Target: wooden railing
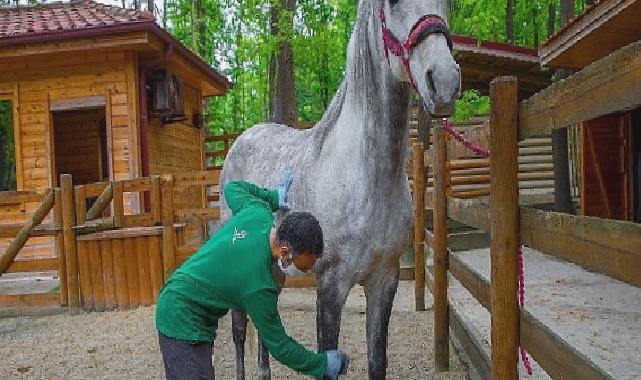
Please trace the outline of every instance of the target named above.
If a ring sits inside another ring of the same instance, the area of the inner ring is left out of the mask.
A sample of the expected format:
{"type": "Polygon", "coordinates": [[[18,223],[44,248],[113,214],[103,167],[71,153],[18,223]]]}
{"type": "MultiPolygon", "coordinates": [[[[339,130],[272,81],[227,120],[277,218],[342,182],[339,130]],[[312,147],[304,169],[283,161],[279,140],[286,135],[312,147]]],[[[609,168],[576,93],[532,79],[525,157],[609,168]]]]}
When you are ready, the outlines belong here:
{"type": "Polygon", "coordinates": [[[521,244],[636,286],[641,286],[641,224],[541,211],[520,206],[517,182],[519,178],[519,138],[550,134],[551,130],[633,106],[641,103],[641,90],[632,84],[641,68],[641,42],[629,46],[519,104],[517,97],[517,80],[512,77],[496,78],[491,85],[491,131],[487,142],[493,156],[482,165],[490,167],[489,186],[490,203],[486,200],[464,200],[448,190],[448,171],[454,167],[448,160],[455,150],[448,146],[444,132],[437,129],[435,136],[433,165],[435,176],[433,184],[434,232],[427,231],[425,240],[434,250],[433,282],[427,281],[434,295],[434,324],[435,366],[437,370],[447,370],[449,363],[449,326],[454,332],[484,379],[518,379],[517,350],[520,343],[553,378],[607,379],[612,378],[525,310],[519,308],[517,301],[517,249],[521,244]],[[489,282],[448,251],[447,217],[485,231],[491,235],[491,276],[489,282]],[[448,270],[491,314],[491,356],[485,354],[479,341],[472,335],[448,301],[448,270]],[[607,100],[599,95],[608,93],[607,100]]]}
{"type": "Polygon", "coordinates": [[[217,136],[209,136],[205,138],[205,143],[211,143],[215,144],[219,142],[223,142],[223,149],[216,149],[208,150],[205,155],[209,163],[207,165],[208,170],[222,170],[222,165],[216,165],[216,159],[220,158],[224,159],[229,151],[230,148],[233,143],[240,134],[241,133],[225,133],[217,136]]]}

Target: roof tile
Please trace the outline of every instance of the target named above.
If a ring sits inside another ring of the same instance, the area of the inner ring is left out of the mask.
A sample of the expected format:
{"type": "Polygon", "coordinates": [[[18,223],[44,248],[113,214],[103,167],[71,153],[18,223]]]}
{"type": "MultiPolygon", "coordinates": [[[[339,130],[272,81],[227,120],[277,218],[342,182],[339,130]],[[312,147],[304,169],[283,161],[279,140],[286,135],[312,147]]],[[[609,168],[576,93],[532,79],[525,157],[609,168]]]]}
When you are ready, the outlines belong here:
{"type": "Polygon", "coordinates": [[[76,0],[71,2],[42,4],[31,6],[7,7],[0,7],[0,40],[4,37],[14,37],[24,35],[33,35],[44,33],[61,32],[82,29],[98,28],[110,25],[153,21],[153,16],[150,12],[124,9],[119,7],[101,4],[91,0],[76,0]]]}

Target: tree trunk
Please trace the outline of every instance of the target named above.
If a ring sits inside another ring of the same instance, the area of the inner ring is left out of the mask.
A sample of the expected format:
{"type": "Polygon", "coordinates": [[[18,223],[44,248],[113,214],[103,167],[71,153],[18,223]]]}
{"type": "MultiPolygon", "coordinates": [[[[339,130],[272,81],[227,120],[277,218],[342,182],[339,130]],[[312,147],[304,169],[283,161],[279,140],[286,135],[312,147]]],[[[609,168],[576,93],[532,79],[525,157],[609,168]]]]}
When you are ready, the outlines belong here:
{"type": "Polygon", "coordinates": [[[540,41],[539,40],[539,30],[538,13],[538,9],[539,8],[535,7],[532,10],[532,14],[534,30],[534,45],[537,50],[538,50],[540,41]]]}
{"type": "Polygon", "coordinates": [[[196,2],[197,1],[193,0],[191,2],[190,14],[191,28],[191,50],[197,54],[198,50],[197,40],[196,13],[196,2]]]}
{"type": "Polygon", "coordinates": [[[556,9],[554,4],[549,4],[548,11],[547,33],[547,37],[549,38],[550,37],[554,34],[555,28],[556,13],[556,9]]]}
{"type": "Polygon", "coordinates": [[[201,58],[205,57],[207,52],[206,39],[206,19],[204,4],[204,0],[194,0],[197,5],[196,12],[197,10],[197,22],[198,44],[198,48],[197,52],[201,58]]]}
{"type": "Polygon", "coordinates": [[[505,22],[507,42],[512,43],[514,42],[514,0],[507,0],[506,9],[506,17],[505,22]]]}
{"type": "Polygon", "coordinates": [[[155,14],[155,7],[154,0],[147,0],[147,10],[153,14],[155,14]]]}
{"type": "Polygon", "coordinates": [[[167,0],[163,0],[163,6],[162,21],[163,29],[167,29],[167,9],[168,3],[167,5],[167,0]]]}
{"type": "MultiPolygon", "coordinates": [[[[554,172],[555,198],[555,209],[557,212],[570,213],[574,213],[574,208],[572,202],[570,187],[569,158],[568,160],[568,138],[567,127],[560,129],[556,129],[552,131],[552,144],[553,150],[554,172]]],[[[561,0],[560,6],[561,18],[561,24],[562,26],[568,23],[574,15],[574,0],[561,0]]],[[[565,78],[572,74],[570,70],[557,70],[556,74],[559,79],[565,78]]]]}
{"type": "Polygon", "coordinates": [[[293,17],[296,1],[294,0],[274,0],[272,3],[271,16],[271,35],[277,42],[277,47],[273,52],[270,58],[269,67],[269,86],[270,108],[269,121],[286,124],[292,126],[296,126],[297,120],[294,68],[294,59],[291,44],[291,37],[290,32],[293,26],[293,17]],[[286,31],[281,30],[281,25],[286,25],[286,31]]]}

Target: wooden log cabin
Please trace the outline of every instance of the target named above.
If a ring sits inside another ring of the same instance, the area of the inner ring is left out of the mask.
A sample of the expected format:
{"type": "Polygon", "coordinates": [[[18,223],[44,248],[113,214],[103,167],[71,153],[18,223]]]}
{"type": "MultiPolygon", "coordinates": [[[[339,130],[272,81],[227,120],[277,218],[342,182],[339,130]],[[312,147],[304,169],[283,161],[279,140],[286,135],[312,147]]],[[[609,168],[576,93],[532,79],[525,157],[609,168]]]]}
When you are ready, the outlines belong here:
{"type": "MultiPolygon", "coordinates": [[[[633,108],[626,111],[603,116],[581,123],[579,145],[582,164],[580,174],[581,208],[584,215],[623,220],[641,222],[641,108],[633,108]]],[[[549,39],[540,50],[542,64],[552,68],[561,68],[579,70],[629,44],[641,40],[641,28],[638,23],[641,18],[641,1],[627,0],[606,0],[589,7],[584,13],[575,18],[549,39]]],[[[594,95],[595,105],[598,101],[611,102],[617,101],[596,93],[594,95]]],[[[584,109],[585,114],[596,114],[598,107],[591,109],[584,109]]],[[[601,92],[609,93],[608,83],[603,83],[601,92]]],[[[628,85],[639,87],[639,81],[628,85]]]]}
{"type": "MultiPolygon", "coordinates": [[[[42,189],[59,186],[60,173],[72,174],[75,185],[108,180],[124,180],[159,174],[204,170],[205,155],[202,116],[203,98],[224,95],[231,83],[154,22],[153,14],[145,11],[130,10],[83,0],[66,3],[0,8],[0,99],[11,101],[13,112],[17,190],[42,189]]],[[[125,208],[135,212],[144,206],[144,201],[133,195],[125,199],[125,208]]],[[[191,194],[184,202],[200,202],[203,194],[191,194]]]]}

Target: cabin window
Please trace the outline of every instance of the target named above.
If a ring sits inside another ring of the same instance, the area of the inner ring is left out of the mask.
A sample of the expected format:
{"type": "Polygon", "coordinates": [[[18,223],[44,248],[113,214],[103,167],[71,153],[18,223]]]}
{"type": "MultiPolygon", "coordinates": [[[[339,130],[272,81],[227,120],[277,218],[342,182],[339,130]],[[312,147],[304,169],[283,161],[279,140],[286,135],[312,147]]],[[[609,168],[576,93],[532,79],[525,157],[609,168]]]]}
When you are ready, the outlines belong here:
{"type": "Polygon", "coordinates": [[[14,140],[13,112],[12,100],[0,100],[0,191],[12,191],[17,189],[16,176],[15,145],[14,140]]]}

